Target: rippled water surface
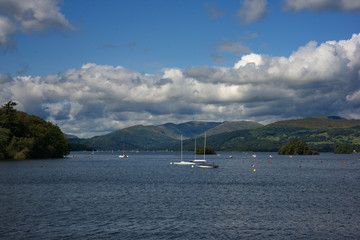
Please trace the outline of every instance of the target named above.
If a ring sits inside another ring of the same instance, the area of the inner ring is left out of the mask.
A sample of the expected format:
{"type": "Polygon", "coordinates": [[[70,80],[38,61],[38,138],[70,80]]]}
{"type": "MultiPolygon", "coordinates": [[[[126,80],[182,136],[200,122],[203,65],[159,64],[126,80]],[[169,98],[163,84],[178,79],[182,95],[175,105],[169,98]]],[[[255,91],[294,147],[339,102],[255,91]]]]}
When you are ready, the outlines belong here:
{"type": "MultiPolygon", "coordinates": [[[[319,156],[282,156],[272,153],[257,153],[255,158],[252,153],[223,153],[219,156],[208,156],[208,162],[218,164],[218,169],[204,169],[188,166],[171,165],[170,162],[180,161],[178,153],[128,153],[130,158],[119,158],[117,153],[86,153],[74,152],[67,158],[59,159],[0,162],[0,239],[360,239],[360,155],[337,155],[324,153],[319,156]]],[[[184,153],[184,160],[192,160],[194,156],[190,153],[184,153]]]]}

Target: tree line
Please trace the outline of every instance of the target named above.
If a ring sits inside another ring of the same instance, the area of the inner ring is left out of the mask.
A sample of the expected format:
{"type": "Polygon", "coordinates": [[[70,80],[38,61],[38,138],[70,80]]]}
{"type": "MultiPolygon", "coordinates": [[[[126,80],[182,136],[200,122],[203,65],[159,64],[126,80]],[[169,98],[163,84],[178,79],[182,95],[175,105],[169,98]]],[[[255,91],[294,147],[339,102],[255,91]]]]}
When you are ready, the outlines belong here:
{"type": "Polygon", "coordinates": [[[0,108],[0,160],[15,159],[60,158],[69,153],[69,144],[59,127],[49,122],[48,122],[37,116],[32,115],[13,109],[18,104],[13,101],[9,101],[0,108]]]}

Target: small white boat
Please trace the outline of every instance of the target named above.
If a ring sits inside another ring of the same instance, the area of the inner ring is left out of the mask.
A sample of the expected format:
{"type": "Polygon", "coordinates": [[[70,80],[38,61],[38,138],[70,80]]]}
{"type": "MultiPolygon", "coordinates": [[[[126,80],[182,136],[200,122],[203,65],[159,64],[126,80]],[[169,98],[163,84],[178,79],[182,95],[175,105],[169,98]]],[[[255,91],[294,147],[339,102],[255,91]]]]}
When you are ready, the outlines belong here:
{"type": "Polygon", "coordinates": [[[181,161],[179,162],[175,162],[172,164],[177,165],[195,165],[195,163],[193,162],[181,161]]]}
{"type": "Polygon", "coordinates": [[[206,133],[205,131],[204,140],[204,152],[203,157],[205,158],[201,159],[196,159],[196,137],[195,140],[195,160],[194,158],[193,162],[198,163],[206,163],[206,159],[205,157],[206,153],[205,149],[206,151],[206,133]]]}
{"type": "Polygon", "coordinates": [[[120,155],[119,154],[119,158],[127,158],[129,156],[124,153],[120,155]]]}
{"type": "Polygon", "coordinates": [[[204,138],[204,158],[205,159],[201,160],[198,161],[202,161],[203,164],[196,165],[198,166],[196,167],[203,168],[218,168],[218,165],[215,165],[214,161],[211,166],[211,164],[206,164],[206,158],[205,160],[206,152],[206,133],[205,131],[204,138]]]}
{"type": "Polygon", "coordinates": [[[195,163],[193,162],[183,161],[183,155],[182,153],[183,149],[182,138],[182,134],[181,137],[181,161],[179,162],[174,162],[170,164],[179,165],[195,165],[195,163]]]}

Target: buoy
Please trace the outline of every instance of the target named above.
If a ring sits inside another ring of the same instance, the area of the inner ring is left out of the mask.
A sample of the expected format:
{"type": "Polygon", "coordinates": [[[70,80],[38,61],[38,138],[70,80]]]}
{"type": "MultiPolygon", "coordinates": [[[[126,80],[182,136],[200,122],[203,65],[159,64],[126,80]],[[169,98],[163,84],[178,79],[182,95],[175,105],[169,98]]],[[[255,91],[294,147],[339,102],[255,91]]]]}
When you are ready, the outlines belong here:
{"type": "Polygon", "coordinates": [[[32,163],[29,164],[32,165],[32,163]]]}
{"type": "Polygon", "coordinates": [[[299,165],[299,168],[301,168],[301,165],[299,165]]]}
{"type": "Polygon", "coordinates": [[[271,163],[271,161],[268,162],[271,163]]]}
{"type": "Polygon", "coordinates": [[[344,164],[344,161],[342,161],[342,164],[344,164]]]}
{"type": "Polygon", "coordinates": [[[253,169],[253,172],[256,172],[256,169],[253,169]]]}
{"type": "Polygon", "coordinates": [[[43,166],[44,165],[40,165],[41,169],[43,166]]]}

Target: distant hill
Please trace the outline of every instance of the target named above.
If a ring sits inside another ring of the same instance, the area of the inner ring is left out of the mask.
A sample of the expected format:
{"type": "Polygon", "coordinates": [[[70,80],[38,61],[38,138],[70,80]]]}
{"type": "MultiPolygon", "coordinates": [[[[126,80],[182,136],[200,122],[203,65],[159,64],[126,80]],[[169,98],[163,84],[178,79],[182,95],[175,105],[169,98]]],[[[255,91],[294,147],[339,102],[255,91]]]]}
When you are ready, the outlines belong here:
{"type": "Polygon", "coordinates": [[[299,139],[305,141],[311,149],[321,152],[328,151],[332,151],[338,146],[342,144],[350,144],[360,151],[360,120],[348,119],[336,116],[320,117],[310,117],[302,119],[280,121],[264,126],[255,122],[245,121],[223,122],[206,122],[196,121],[183,123],[179,124],[169,123],[157,126],[145,126],[139,125],[115,131],[108,134],[87,139],[69,138],[70,143],[74,143],[86,145],[99,150],[174,150],[176,151],[180,149],[180,135],[183,135],[184,142],[183,143],[185,151],[194,151],[195,137],[197,140],[197,146],[201,146],[203,142],[204,131],[207,133],[207,145],[217,151],[278,151],[280,147],[288,143],[294,139],[299,139]]]}
{"type": "Polygon", "coordinates": [[[291,120],[280,121],[267,125],[270,126],[286,126],[301,127],[314,129],[315,128],[321,129],[330,128],[350,128],[356,126],[360,126],[360,120],[351,119],[347,119],[337,116],[319,116],[315,117],[309,117],[301,119],[291,120]]]}
{"type": "Polygon", "coordinates": [[[69,141],[74,143],[86,145],[99,150],[155,150],[172,148],[179,143],[180,137],[182,134],[184,140],[192,138],[199,135],[203,135],[204,132],[209,131],[209,135],[223,132],[236,131],[234,130],[253,128],[262,126],[263,125],[253,122],[246,121],[234,122],[213,122],[193,121],[179,124],[169,123],[157,126],[147,126],[139,125],[115,131],[105,135],[93,137],[88,139],[83,139],[69,138],[69,141]]]}
{"type": "Polygon", "coordinates": [[[299,139],[305,141],[311,149],[321,152],[332,152],[338,146],[342,144],[350,144],[354,146],[357,151],[360,151],[360,120],[347,119],[336,117],[312,117],[301,119],[275,122],[260,128],[246,130],[242,130],[229,133],[223,133],[215,135],[208,138],[207,143],[216,150],[231,151],[278,151],[280,147],[288,143],[294,139],[299,139]]]}
{"type": "Polygon", "coordinates": [[[187,122],[179,124],[169,123],[167,123],[163,125],[157,126],[167,132],[168,132],[168,134],[177,139],[180,139],[180,135],[183,135],[184,139],[190,138],[195,136],[196,135],[202,134],[206,131],[208,131],[217,127],[225,123],[220,122],[212,122],[194,121],[190,121],[192,122],[187,122]]]}
{"type": "Polygon", "coordinates": [[[78,139],[80,138],[74,135],[69,134],[65,134],[66,139],[78,139]]]}
{"type": "Polygon", "coordinates": [[[230,132],[240,130],[253,129],[263,127],[263,125],[262,124],[250,121],[234,121],[232,122],[225,122],[207,131],[207,136],[209,136],[227,132],[230,132]]]}

